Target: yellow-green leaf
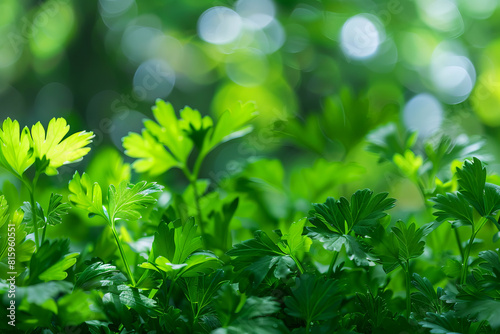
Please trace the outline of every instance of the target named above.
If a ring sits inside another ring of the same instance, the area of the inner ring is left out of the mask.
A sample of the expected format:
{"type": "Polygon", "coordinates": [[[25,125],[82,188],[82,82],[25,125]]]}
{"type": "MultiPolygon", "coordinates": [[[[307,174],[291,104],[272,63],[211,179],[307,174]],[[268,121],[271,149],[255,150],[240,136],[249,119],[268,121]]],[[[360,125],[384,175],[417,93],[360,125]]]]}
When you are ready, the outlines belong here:
{"type": "Polygon", "coordinates": [[[41,160],[45,157],[49,163],[44,172],[48,175],[57,175],[57,168],[63,165],[79,161],[91,150],[86,146],[91,143],[91,139],[95,136],[92,132],[81,131],[74,134],[63,140],[69,130],[69,126],[64,118],[53,118],[49,123],[46,133],[40,122],[36,123],[32,128],[32,137],[33,157],[41,160]]]}
{"type": "Polygon", "coordinates": [[[35,160],[30,151],[30,137],[29,130],[26,126],[20,134],[20,128],[19,124],[16,120],[12,121],[9,117],[3,122],[3,126],[0,130],[0,163],[3,167],[19,176],[22,176],[25,170],[33,164],[35,160]]]}

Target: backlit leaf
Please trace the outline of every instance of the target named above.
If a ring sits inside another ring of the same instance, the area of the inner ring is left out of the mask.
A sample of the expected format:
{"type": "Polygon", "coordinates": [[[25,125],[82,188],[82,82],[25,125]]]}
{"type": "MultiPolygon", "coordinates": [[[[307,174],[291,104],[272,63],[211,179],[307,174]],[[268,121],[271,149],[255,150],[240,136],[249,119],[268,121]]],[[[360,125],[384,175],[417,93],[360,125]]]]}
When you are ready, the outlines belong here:
{"type": "Polygon", "coordinates": [[[34,163],[35,159],[30,150],[31,146],[29,141],[31,140],[29,130],[26,126],[21,133],[19,124],[16,119],[13,121],[9,118],[4,120],[2,128],[0,130],[0,163],[3,167],[19,176],[22,176],[26,169],[30,167],[34,163]]]}
{"type": "Polygon", "coordinates": [[[44,172],[48,175],[53,175],[57,174],[57,168],[67,164],[79,161],[90,151],[90,147],[86,147],[91,141],[94,136],[93,132],[81,131],[63,139],[69,130],[69,126],[64,118],[53,118],[48,125],[46,133],[40,122],[33,125],[31,132],[32,137],[33,157],[42,160],[47,159],[49,164],[44,172]]]}

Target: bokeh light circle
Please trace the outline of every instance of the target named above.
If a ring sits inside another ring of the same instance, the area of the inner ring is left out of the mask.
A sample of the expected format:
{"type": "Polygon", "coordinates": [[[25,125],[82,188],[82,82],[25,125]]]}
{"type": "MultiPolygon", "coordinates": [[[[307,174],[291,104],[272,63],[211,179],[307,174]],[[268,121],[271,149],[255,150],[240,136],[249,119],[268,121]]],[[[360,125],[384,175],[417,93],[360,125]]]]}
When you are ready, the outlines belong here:
{"type": "Polygon", "coordinates": [[[209,43],[219,45],[227,44],[234,41],[239,35],[242,29],[242,20],[239,14],[229,8],[221,6],[217,6],[209,9],[201,15],[198,21],[198,33],[201,39],[202,39],[209,43]]]}
{"type": "Polygon", "coordinates": [[[405,106],[403,112],[403,122],[408,129],[418,131],[419,136],[426,138],[436,132],[440,127],[443,120],[443,109],[439,101],[433,96],[426,93],[415,95],[405,106]]]}
{"type": "Polygon", "coordinates": [[[434,29],[448,34],[452,37],[459,37],[464,31],[464,22],[460,13],[454,1],[450,0],[419,0],[417,2],[419,9],[421,19],[430,27],[434,29]]]}
{"type": "Polygon", "coordinates": [[[125,31],[122,37],[121,44],[121,48],[124,54],[131,60],[137,63],[141,61],[146,57],[146,53],[150,48],[152,44],[158,37],[163,36],[162,32],[158,29],[153,28],[149,27],[137,26],[129,26],[125,31]]]}
{"type": "Polygon", "coordinates": [[[463,12],[464,12],[469,16],[476,19],[486,19],[490,17],[498,6],[498,0],[476,0],[472,1],[468,0],[459,0],[459,4],[463,12]]]}
{"type": "Polygon", "coordinates": [[[369,58],[375,55],[380,45],[384,38],[382,28],[375,16],[367,14],[358,14],[348,19],[344,24],[341,30],[340,37],[341,48],[346,56],[353,59],[364,59],[369,58]]]}
{"type": "Polygon", "coordinates": [[[460,46],[447,43],[441,43],[433,53],[430,66],[430,78],[437,95],[441,101],[450,104],[457,104],[466,100],[471,93],[474,87],[476,79],[476,72],[473,64],[464,54],[460,46]]]}
{"type": "Polygon", "coordinates": [[[116,16],[121,14],[128,10],[135,2],[134,0],[99,0],[100,9],[101,11],[101,15],[110,16],[116,16]]]}
{"type": "Polygon", "coordinates": [[[446,66],[433,73],[433,80],[437,89],[445,96],[442,98],[446,103],[455,104],[463,102],[473,89],[473,83],[467,71],[463,67],[457,66],[446,66]]]}
{"type": "Polygon", "coordinates": [[[170,94],[175,84],[175,72],[168,63],[160,59],[151,59],[142,63],[136,70],[133,80],[133,94],[137,100],[143,100],[153,102],[158,98],[165,98],[170,94]]]}
{"type": "Polygon", "coordinates": [[[235,5],[235,9],[238,14],[244,19],[251,21],[253,26],[259,29],[266,27],[274,19],[275,13],[275,6],[271,0],[239,0],[235,5]]]}
{"type": "Polygon", "coordinates": [[[275,52],[281,48],[285,42],[286,38],[286,34],[283,27],[277,20],[273,19],[266,27],[261,30],[262,34],[262,38],[259,42],[258,37],[255,37],[260,45],[259,49],[266,54],[270,54],[275,52]]]}

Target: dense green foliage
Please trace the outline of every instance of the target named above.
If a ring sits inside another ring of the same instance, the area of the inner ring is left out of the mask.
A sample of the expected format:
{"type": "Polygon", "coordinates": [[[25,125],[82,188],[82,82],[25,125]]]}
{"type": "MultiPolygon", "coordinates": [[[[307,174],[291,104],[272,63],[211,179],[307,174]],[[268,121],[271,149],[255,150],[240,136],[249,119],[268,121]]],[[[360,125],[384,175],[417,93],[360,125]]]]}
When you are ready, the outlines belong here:
{"type": "Polygon", "coordinates": [[[434,333],[500,333],[500,151],[497,144],[500,137],[500,3],[496,0],[353,1],[349,0],[42,0],[0,0],[0,318],[0,333],[434,333]]]}
{"type": "MultiPolygon", "coordinates": [[[[367,148],[378,153],[382,161],[389,159],[421,190],[427,209],[421,215],[400,220],[398,215],[389,215],[398,202],[386,192],[376,193],[368,189],[358,190],[349,197],[326,197],[323,202],[289,208],[291,219],[284,219],[276,230],[262,220],[251,238],[247,238],[245,219],[264,219],[261,214],[275,195],[279,184],[280,165],[277,161],[259,160],[217,185],[198,178],[200,166],[214,147],[249,133],[256,112],[250,103],[225,112],[216,121],[186,106],[177,117],[171,105],[159,100],[153,108],[155,121],[146,120],[141,134],[131,133],[122,140],[128,154],[136,159],[131,167],[148,178],[178,168],[189,183],[182,192],[165,197],[164,187],[149,181],[130,182],[130,166],[108,153],[103,168],[112,182],[95,182],[90,173],[75,173],[67,186],[68,206],[64,196],[54,193],[39,197],[38,178],[53,177],[62,165],[73,163],[88,154],[92,133],[82,132],[63,138],[69,130],[63,118],[50,120],[46,134],[41,124],[21,130],[17,121],[5,120],[0,134],[2,166],[20,181],[31,200],[18,208],[8,203],[18,195],[5,184],[1,202],[1,254],[3,302],[8,304],[9,272],[16,272],[16,330],[20,332],[48,332],[75,331],[98,333],[128,332],[187,333],[380,333],[384,332],[433,333],[500,333],[500,251],[488,245],[499,240],[497,216],[500,207],[500,187],[496,176],[487,174],[484,163],[474,155],[481,145],[470,143],[463,146],[446,137],[424,144],[425,152],[405,140],[400,148],[390,139],[399,135],[395,126],[374,133],[367,148]],[[48,238],[46,232],[83,213],[82,221],[100,220],[99,236],[75,253],[67,238],[48,238]],[[15,267],[10,267],[8,232],[15,228],[15,267]],[[449,246],[447,235],[455,233],[456,244],[449,246]],[[464,234],[469,237],[468,243],[460,241],[464,234]],[[482,243],[477,236],[489,239],[482,243]],[[242,224],[235,224],[238,215],[242,224]]],[[[294,188],[289,186],[288,197],[301,196],[294,188]]],[[[12,330],[5,322],[1,328],[12,330]]]]}

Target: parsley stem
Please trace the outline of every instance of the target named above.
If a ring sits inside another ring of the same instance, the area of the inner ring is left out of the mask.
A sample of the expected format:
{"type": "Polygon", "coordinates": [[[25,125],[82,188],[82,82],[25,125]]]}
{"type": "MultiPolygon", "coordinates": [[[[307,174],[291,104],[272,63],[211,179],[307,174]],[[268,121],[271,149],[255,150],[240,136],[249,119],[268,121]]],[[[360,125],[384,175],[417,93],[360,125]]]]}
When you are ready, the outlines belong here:
{"type": "Polygon", "coordinates": [[[330,263],[328,270],[328,276],[330,277],[332,276],[334,267],[339,255],[339,252],[335,252],[335,253],[330,263]]]}
{"type": "Polygon", "coordinates": [[[464,259],[464,251],[461,243],[460,236],[458,232],[457,228],[452,229],[454,230],[455,236],[459,250],[461,256],[462,262],[464,259]]]}
{"type": "Polygon", "coordinates": [[[43,229],[41,240],[41,244],[43,244],[45,240],[46,229],[47,231],[46,225],[43,229]]]}
{"type": "Polygon", "coordinates": [[[473,232],[465,249],[465,253],[464,254],[462,268],[460,280],[460,284],[465,285],[468,272],[468,261],[470,254],[471,249],[477,232],[476,233],[473,229],[473,232]]]}
{"type": "Polygon", "coordinates": [[[34,229],[35,241],[35,252],[38,250],[39,246],[39,235],[37,219],[37,208],[35,198],[35,191],[37,182],[40,174],[36,171],[32,182],[30,187],[29,188],[31,207],[32,213],[32,220],[34,229]]]}
{"type": "Polygon", "coordinates": [[[473,224],[472,229],[472,233],[468,243],[465,249],[465,253],[464,254],[461,274],[460,279],[460,284],[465,285],[468,272],[468,266],[469,258],[472,246],[476,236],[480,229],[483,227],[487,220],[487,218],[483,217],[479,220],[479,221],[476,228],[473,224]]]}
{"type": "Polygon", "coordinates": [[[202,236],[202,240],[204,240],[205,230],[204,231],[204,226],[202,218],[202,213],[200,205],[200,197],[197,188],[196,183],[196,179],[194,178],[191,182],[195,199],[195,204],[197,212],[198,218],[198,222],[202,236]]]}
{"type": "Polygon", "coordinates": [[[167,309],[170,303],[171,293],[172,295],[174,285],[175,285],[177,278],[173,278],[175,279],[171,280],[170,284],[167,289],[166,298],[166,303],[167,309]]]}
{"type": "Polygon", "coordinates": [[[204,234],[205,236],[205,229],[202,217],[202,213],[200,205],[200,198],[198,190],[196,186],[196,182],[198,177],[199,167],[200,169],[202,159],[198,158],[195,165],[196,166],[192,174],[187,167],[182,168],[182,170],[189,181],[192,188],[193,188],[193,192],[195,199],[195,205],[197,213],[198,223],[202,237],[202,242],[206,248],[204,234]]]}
{"type": "Polygon", "coordinates": [[[122,260],[125,267],[127,271],[127,273],[132,283],[132,286],[135,287],[136,283],[133,275],[130,269],[125,253],[120,240],[117,232],[114,227],[115,226],[111,226],[111,229],[113,233],[116,243],[119,249],[122,260]]]}
{"type": "Polygon", "coordinates": [[[305,332],[306,330],[306,333],[309,333],[310,332],[310,328],[311,322],[308,318],[307,320],[305,332]]]}
{"type": "Polygon", "coordinates": [[[301,275],[302,274],[304,273],[304,270],[300,262],[299,261],[295,256],[291,255],[290,255],[291,257],[294,261],[297,266],[298,269],[301,275]]]}
{"type": "Polygon", "coordinates": [[[34,191],[30,191],[30,199],[32,214],[32,220],[34,229],[35,241],[35,252],[38,250],[39,246],[39,234],[37,221],[36,212],[36,204],[34,196],[34,191]]]}

